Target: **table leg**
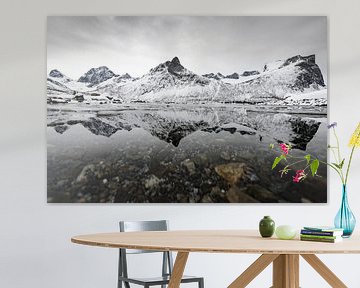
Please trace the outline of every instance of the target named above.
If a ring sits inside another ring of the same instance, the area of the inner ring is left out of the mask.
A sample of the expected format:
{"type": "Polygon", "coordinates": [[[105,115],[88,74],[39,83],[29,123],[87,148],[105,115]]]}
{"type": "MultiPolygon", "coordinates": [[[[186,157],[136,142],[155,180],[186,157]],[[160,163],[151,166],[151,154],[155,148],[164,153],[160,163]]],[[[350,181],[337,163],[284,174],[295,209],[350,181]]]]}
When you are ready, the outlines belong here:
{"type": "Polygon", "coordinates": [[[176,258],[173,269],[168,287],[169,288],[178,288],[180,287],[181,279],[182,279],[186,264],[188,258],[189,252],[178,252],[176,258]]]}
{"type": "Polygon", "coordinates": [[[287,254],[281,254],[278,258],[274,260],[273,265],[273,288],[299,288],[299,255],[287,254]]]}
{"type": "MultiPolygon", "coordinates": [[[[263,254],[252,264],[234,281],[227,288],[244,288],[255,278],[273,261],[273,286],[270,288],[299,288],[299,255],[295,254],[283,254],[279,255],[273,254],[263,254]]],[[[336,288],[347,288],[347,287],[316,255],[310,254],[302,254],[301,256],[318,272],[331,287],[336,288]]]]}
{"type": "Polygon", "coordinates": [[[316,255],[312,254],[305,254],[301,255],[323,278],[331,287],[338,288],[347,288],[347,286],[329,269],[316,255]]]}
{"type": "Polygon", "coordinates": [[[280,255],[277,254],[263,254],[244,271],[239,277],[228,286],[228,288],[243,288],[245,287],[255,278],[270,264],[280,255]]]}

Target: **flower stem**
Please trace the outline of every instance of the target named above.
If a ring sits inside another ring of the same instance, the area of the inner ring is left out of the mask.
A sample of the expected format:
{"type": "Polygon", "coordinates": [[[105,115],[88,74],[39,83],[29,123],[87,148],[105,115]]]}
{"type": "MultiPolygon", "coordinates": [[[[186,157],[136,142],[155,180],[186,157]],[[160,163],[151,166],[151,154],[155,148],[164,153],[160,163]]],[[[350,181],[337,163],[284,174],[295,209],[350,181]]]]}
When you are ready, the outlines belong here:
{"type": "Polygon", "coordinates": [[[355,144],[353,145],[349,160],[347,168],[345,180],[344,184],[346,185],[347,184],[349,172],[353,156],[356,146],[356,142],[359,138],[360,136],[360,132],[359,132],[356,138],[355,144]]]}
{"type": "Polygon", "coordinates": [[[340,173],[338,168],[329,163],[319,160],[319,162],[328,166],[329,166],[335,170],[338,174],[339,175],[343,185],[345,185],[345,182],[342,174],[340,173]]]}
{"type": "MultiPolygon", "coordinates": [[[[336,140],[337,144],[338,158],[339,162],[341,161],[340,147],[339,143],[339,139],[336,132],[335,128],[334,127],[333,130],[336,140]]],[[[339,164],[341,163],[337,163],[339,164]]]]}
{"type": "MultiPolygon", "coordinates": [[[[342,160],[340,150],[339,138],[338,138],[335,128],[333,128],[333,131],[336,139],[337,145],[338,159],[337,164],[340,165],[341,165],[342,160]]],[[[346,182],[344,182],[344,177],[342,167],[339,170],[340,174],[341,174],[340,176],[343,183],[346,184],[346,182]]],[[[335,158],[336,160],[336,157],[335,158]]]]}
{"type": "Polygon", "coordinates": [[[348,178],[350,167],[352,160],[355,149],[356,146],[354,145],[351,151],[351,152],[348,165],[347,168],[345,180],[344,184],[346,185],[348,180],[348,178]]]}

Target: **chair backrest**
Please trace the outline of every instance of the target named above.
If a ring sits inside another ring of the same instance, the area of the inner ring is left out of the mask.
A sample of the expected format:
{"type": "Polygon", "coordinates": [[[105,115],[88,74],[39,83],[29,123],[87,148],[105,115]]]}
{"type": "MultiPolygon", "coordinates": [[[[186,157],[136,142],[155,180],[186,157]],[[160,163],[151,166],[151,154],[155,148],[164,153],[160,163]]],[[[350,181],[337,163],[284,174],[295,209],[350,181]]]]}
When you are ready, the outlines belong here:
{"type": "MultiPolygon", "coordinates": [[[[163,253],[162,268],[162,275],[164,276],[172,273],[173,261],[171,253],[168,251],[164,252],[158,251],[140,250],[132,249],[119,249],[119,270],[118,275],[121,276],[128,277],[127,266],[127,259],[126,255],[129,254],[152,253],[159,253],[159,252],[163,253]]],[[[126,232],[149,231],[167,231],[169,227],[167,220],[160,220],[156,221],[119,221],[120,228],[120,232],[126,232]]],[[[129,284],[127,282],[127,286],[125,287],[129,287],[129,284]]]]}
{"type": "MultiPolygon", "coordinates": [[[[169,226],[167,220],[158,220],[154,221],[121,221],[119,222],[120,228],[120,232],[130,232],[151,231],[167,231],[169,226]]],[[[141,250],[131,249],[130,249],[126,249],[126,254],[130,254],[151,253],[155,253],[160,251],[141,250]]]]}

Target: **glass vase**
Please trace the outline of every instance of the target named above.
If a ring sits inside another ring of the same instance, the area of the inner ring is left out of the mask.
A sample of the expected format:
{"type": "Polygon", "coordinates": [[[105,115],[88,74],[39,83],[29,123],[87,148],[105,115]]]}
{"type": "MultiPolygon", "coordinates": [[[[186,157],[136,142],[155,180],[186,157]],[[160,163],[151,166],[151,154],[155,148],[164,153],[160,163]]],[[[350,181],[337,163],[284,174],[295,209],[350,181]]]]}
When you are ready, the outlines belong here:
{"type": "Polygon", "coordinates": [[[356,221],[355,217],[350,208],[348,202],[347,192],[347,188],[346,185],[343,185],[342,190],[342,199],[340,208],[335,218],[334,223],[335,227],[338,228],[342,228],[343,230],[343,238],[347,238],[351,236],[353,232],[355,227],[356,221]]]}

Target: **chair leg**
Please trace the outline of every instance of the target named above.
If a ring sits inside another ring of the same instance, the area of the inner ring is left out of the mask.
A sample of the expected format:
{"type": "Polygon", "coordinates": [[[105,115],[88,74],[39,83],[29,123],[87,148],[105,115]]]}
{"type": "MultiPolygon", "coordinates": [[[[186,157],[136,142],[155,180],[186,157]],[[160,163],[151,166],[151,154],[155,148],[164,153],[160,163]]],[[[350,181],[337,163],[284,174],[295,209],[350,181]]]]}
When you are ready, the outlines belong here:
{"type": "Polygon", "coordinates": [[[199,288],[204,288],[204,279],[203,278],[199,280],[198,285],[199,288]]]}
{"type": "MultiPolygon", "coordinates": [[[[167,275],[168,263],[168,253],[170,252],[163,252],[163,256],[162,271],[162,275],[163,277],[167,275]]],[[[166,288],[166,284],[162,284],[161,287],[162,288],[166,288]]]]}
{"type": "Polygon", "coordinates": [[[119,253],[118,268],[118,283],[117,288],[122,288],[122,280],[119,279],[119,277],[123,275],[122,266],[122,254],[120,249],[119,248],[119,253]]]}

